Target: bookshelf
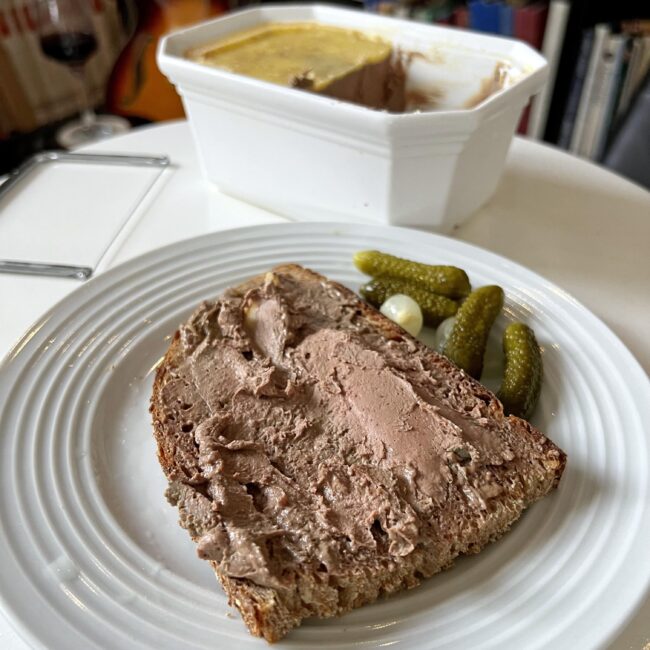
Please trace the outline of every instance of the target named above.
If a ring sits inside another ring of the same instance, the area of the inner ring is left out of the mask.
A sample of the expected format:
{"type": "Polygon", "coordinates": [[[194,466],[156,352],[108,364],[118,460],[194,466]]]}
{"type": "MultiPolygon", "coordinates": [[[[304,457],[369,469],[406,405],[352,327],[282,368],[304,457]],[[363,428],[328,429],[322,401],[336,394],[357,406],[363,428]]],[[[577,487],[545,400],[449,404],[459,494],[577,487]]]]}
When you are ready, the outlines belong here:
{"type": "Polygon", "coordinates": [[[587,0],[573,0],[558,67],[558,72],[543,138],[547,141],[596,161],[603,161],[612,136],[621,128],[633,104],[634,97],[640,90],[650,67],[650,24],[640,24],[636,33],[627,22],[650,19],[650,4],[621,0],[617,2],[591,2],[587,0]],[[584,142],[581,148],[575,125],[571,128],[571,110],[580,110],[582,104],[583,111],[600,111],[600,133],[595,134],[596,143],[588,151],[584,142]],[[587,83],[590,72],[592,76],[591,93],[589,98],[587,83]]]}
{"type": "MultiPolygon", "coordinates": [[[[543,52],[549,61],[550,79],[546,89],[535,98],[531,109],[525,112],[519,131],[529,137],[543,140],[594,161],[606,163],[615,141],[630,125],[629,116],[640,113],[637,104],[650,70],[650,0],[618,0],[614,2],[602,0],[329,0],[339,4],[393,15],[404,18],[496,33],[526,41],[543,52]],[[636,33],[628,21],[638,20],[636,33]]],[[[33,130],[3,124],[7,97],[0,91],[0,173],[7,171],[32,151],[52,142],[52,123],[33,130]]],[[[227,0],[226,4],[233,9],[267,0],[227,0]]],[[[59,92],[64,84],[58,84],[41,85],[44,92],[59,92]]],[[[63,114],[48,115],[48,122],[61,118],[63,114]]],[[[14,104],[20,93],[12,92],[9,97],[14,104]]],[[[0,7],[10,4],[15,0],[0,0],[0,7]]],[[[62,101],[47,104],[60,108],[62,101]]],[[[105,6],[113,6],[115,0],[110,0],[105,6]]]]}
{"type": "Polygon", "coordinates": [[[543,52],[549,62],[549,82],[547,88],[534,99],[531,108],[524,115],[519,132],[533,138],[547,141],[584,158],[599,162],[604,161],[615,135],[622,129],[650,70],[650,3],[631,0],[612,2],[585,0],[365,0],[363,4],[366,10],[422,21],[439,23],[521,39],[543,52]]]}

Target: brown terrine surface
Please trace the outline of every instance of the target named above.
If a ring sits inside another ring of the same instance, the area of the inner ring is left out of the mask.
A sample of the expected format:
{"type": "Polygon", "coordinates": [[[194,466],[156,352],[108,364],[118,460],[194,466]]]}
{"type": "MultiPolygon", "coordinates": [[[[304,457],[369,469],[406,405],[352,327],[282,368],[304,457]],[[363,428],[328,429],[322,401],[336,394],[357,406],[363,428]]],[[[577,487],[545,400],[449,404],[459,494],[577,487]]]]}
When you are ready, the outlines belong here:
{"type": "Polygon", "coordinates": [[[374,109],[402,112],[407,110],[405,56],[395,51],[389,41],[354,30],[320,23],[307,22],[303,23],[264,23],[253,28],[232,34],[222,40],[190,50],[186,55],[192,60],[230,72],[286,86],[303,89],[374,109]]]}

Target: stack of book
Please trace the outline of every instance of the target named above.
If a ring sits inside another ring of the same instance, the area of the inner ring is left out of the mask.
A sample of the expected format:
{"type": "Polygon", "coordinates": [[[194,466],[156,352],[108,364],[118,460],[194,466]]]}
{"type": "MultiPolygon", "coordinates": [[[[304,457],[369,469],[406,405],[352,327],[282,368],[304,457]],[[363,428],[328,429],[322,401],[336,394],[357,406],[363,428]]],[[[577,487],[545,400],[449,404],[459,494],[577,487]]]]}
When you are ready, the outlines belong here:
{"type": "Polygon", "coordinates": [[[585,30],[582,36],[581,46],[561,124],[558,145],[582,157],[597,161],[602,161],[612,135],[624,118],[636,93],[650,70],[650,20],[623,22],[617,30],[609,23],[597,24],[594,28],[585,30]]]}
{"type": "Polygon", "coordinates": [[[532,110],[526,110],[518,132],[537,138],[542,138],[553,87],[553,82],[562,47],[569,11],[569,0],[552,0],[548,2],[517,0],[471,0],[464,2],[449,0],[366,0],[365,5],[369,10],[416,20],[450,25],[520,39],[541,50],[549,61],[550,79],[545,90],[533,101],[532,110]]]}
{"type": "Polygon", "coordinates": [[[365,9],[384,14],[413,19],[418,21],[452,25],[521,39],[540,49],[542,44],[548,11],[548,2],[513,0],[469,0],[469,2],[449,0],[364,0],[365,9]]]}
{"type": "MultiPolygon", "coordinates": [[[[548,140],[580,156],[597,161],[603,161],[609,142],[623,122],[634,98],[650,71],[650,20],[620,20],[639,13],[639,4],[631,0],[622,0],[602,6],[589,0],[467,0],[363,0],[367,9],[411,19],[446,24],[520,39],[540,50],[549,63],[549,78],[546,86],[526,111],[518,131],[532,138],[548,140]]],[[[650,15],[650,5],[646,5],[643,11],[650,15]]]]}

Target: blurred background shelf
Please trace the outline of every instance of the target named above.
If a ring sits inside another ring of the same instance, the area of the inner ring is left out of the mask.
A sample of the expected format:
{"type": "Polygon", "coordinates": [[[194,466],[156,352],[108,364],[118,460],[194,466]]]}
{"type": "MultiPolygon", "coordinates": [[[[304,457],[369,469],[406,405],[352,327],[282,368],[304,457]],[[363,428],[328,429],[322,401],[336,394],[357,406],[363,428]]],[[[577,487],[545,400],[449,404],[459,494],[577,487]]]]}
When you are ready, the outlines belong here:
{"type": "MultiPolygon", "coordinates": [[[[541,51],[549,61],[550,74],[547,88],[535,98],[523,114],[518,133],[531,138],[543,140],[582,157],[607,166],[650,188],[650,125],[649,108],[650,34],[650,2],[623,0],[612,2],[585,0],[364,0],[343,0],[337,3],[412,20],[436,23],[522,39],[541,51]]],[[[133,125],[183,117],[180,99],[155,66],[155,49],[158,38],[167,31],[203,20],[251,3],[222,0],[86,0],[91,7],[97,42],[97,52],[88,62],[85,89],[92,105],[105,112],[123,116],[133,125]]],[[[77,87],[64,67],[43,55],[34,16],[37,0],[0,0],[0,173],[8,171],[33,152],[57,145],[55,134],[60,126],[81,110],[77,87]]]]}
{"type": "MultiPolygon", "coordinates": [[[[632,109],[641,96],[650,67],[650,4],[623,0],[616,2],[595,2],[591,0],[558,0],[525,2],[513,0],[471,0],[464,2],[449,0],[366,0],[366,9],[418,20],[429,21],[517,38],[540,50],[548,60],[550,72],[547,87],[536,97],[523,117],[519,129],[520,134],[551,143],[582,157],[609,165],[613,158],[608,154],[612,148],[623,149],[620,140],[627,128],[640,129],[644,121],[628,119],[641,111],[632,109]]],[[[650,149],[650,132],[637,132],[637,136],[650,149]]],[[[639,176],[635,180],[644,183],[645,177],[639,176]]],[[[629,164],[624,173],[632,173],[629,164]]]]}

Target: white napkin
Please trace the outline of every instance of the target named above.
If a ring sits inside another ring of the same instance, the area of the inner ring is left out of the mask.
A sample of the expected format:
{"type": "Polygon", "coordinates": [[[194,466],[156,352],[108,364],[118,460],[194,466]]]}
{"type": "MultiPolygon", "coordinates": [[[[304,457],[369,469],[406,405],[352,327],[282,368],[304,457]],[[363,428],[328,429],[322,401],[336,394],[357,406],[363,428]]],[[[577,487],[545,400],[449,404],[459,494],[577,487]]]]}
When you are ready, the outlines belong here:
{"type": "Polygon", "coordinates": [[[34,169],[0,201],[0,259],[88,266],[94,269],[111,244],[134,213],[161,173],[161,169],[131,166],[123,167],[110,165],[49,162],[34,169]]]}

